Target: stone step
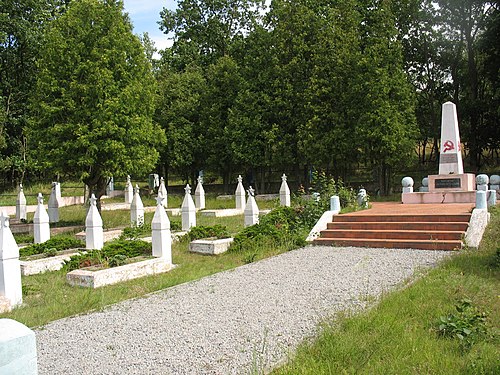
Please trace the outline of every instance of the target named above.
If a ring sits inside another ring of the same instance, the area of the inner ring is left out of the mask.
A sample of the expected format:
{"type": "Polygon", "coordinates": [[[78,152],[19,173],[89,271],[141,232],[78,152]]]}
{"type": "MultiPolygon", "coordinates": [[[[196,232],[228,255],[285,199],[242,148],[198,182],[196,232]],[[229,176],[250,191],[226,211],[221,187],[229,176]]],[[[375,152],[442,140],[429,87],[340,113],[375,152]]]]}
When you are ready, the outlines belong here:
{"type": "Polygon", "coordinates": [[[354,215],[335,215],[333,218],[333,222],[467,222],[468,224],[471,214],[456,214],[446,215],[446,211],[441,214],[433,214],[431,215],[427,214],[407,215],[403,214],[395,215],[364,215],[360,214],[354,215]]]}
{"type": "Polygon", "coordinates": [[[339,238],[344,239],[348,238],[363,239],[388,239],[417,240],[456,240],[460,241],[464,235],[464,231],[439,231],[433,230],[429,231],[411,230],[358,230],[331,229],[327,230],[321,231],[321,238],[339,238]]]}
{"type": "Polygon", "coordinates": [[[411,230],[434,231],[460,231],[465,232],[468,226],[468,222],[333,222],[327,224],[327,229],[360,230],[411,230]]]}
{"type": "Polygon", "coordinates": [[[369,239],[325,238],[318,238],[312,243],[315,245],[340,246],[363,247],[386,248],[406,248],[428,250],[459,250],[462,246],[462,242],[454,240],[441,240],[437,241],[431,240],[411,240],[389,239],[369,239]]]}

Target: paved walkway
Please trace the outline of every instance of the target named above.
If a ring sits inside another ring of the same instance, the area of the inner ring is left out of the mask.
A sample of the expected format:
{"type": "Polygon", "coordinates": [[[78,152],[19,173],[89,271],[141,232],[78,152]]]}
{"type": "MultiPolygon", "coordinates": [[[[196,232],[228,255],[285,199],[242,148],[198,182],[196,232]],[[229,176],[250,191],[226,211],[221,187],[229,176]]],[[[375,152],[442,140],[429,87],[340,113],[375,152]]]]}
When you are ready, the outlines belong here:
{"type": "Polygon", "coordinates": [[[475,204],[469,203],[457,203],[435,204],[403,204],[396,202],[371,202],[372,208],[370,209],[349,213],[349,215],[357,216],[358,215],[388,215],[392,214],[397,215],[407,215],[430,214],[449,215],[470,213],[475,206],[475,204]]]}

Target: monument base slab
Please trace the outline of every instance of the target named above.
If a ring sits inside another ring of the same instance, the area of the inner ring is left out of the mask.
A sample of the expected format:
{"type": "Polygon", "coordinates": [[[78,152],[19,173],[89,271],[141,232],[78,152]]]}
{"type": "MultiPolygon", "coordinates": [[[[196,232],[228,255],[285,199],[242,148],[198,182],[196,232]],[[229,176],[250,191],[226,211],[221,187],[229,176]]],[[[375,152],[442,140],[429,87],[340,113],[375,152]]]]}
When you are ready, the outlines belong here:
{"type": "Polygon", "coordinates": [[[403,193],[402,196],[402,204],[430,204],[463,203],[476,203],[476,191],[441,191],[439,192],[425,192],[403,193]]]}

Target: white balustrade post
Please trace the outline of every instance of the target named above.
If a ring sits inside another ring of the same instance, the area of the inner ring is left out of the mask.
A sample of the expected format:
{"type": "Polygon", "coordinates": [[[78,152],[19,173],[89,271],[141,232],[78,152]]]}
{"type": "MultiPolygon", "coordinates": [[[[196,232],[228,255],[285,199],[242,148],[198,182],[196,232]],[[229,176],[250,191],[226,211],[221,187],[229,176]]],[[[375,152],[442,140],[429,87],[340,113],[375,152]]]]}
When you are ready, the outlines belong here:
{"type": "Polygon", "coordinates": [[[489,177],[485,174],[480,174],[476,176],[476,190],[487,191],[488,189],[489,177]]]}
{"type": "Polygon", "coordinates": [[[140,190],[137,184],[136,186],[131,204],[130,210],[131,216],[131,225],[134,226],[142,226],[144,223],[144,208],[143,203],[140,197],[139,190],[140,192],[140,190]]]}
{"type": "Polygon", "coordinates": [[[259,209],[256,203],[254,195],[255,191],[251,186],[248,190],[248,198],[245,209],[244,210],[244,226],[247,227],[259,223],[259,209]]]}
{"type": "Polygon", "coordinates": [[[9,217],[3,212],[1,212],[0,217],[0,296],[2,296],[8,300],[10,304],[9,309],[19,305],[22,303],[22,294],[21,273],[19,257],[19,250],[9,225],[9,217]]]}
{"type": "Polygon", "coordinates": [[[280,197],[280,205],[289,207],[291,206],[290,191],[289,187],[287,183],[287,177],[284,173],[282,176],[282,182],[279,193],[280,197]]]}
{"type": "Polygon", "coordinates": [[[182,205],[181,209],[182,223],[182,231],[188,231],[192,227],[196,226],[196,210],[194,202],[190,194],[191,192],[191,188],[188,183],[185,188],[185,196],[182,205]]]}
{"type": "Polygon", "coordinates": [[[410,177],[404,177],[401,182],[402,184],[402,193],[413,193],[414,180],[410,177]]]}
{"type": "Polygon", "coordinates": [[[152,230],[152,254],[154,257],[163,258],[168,264],[172,264],[172,256],[171,251],[172,241],[170,227],[170,222],[163,206],[161,197],[156,197],[157,203],[151,226],[152,230]]]}
{"type": "Polygon", "coordinates": [[[205,192],[203,186],[203,179],[200,175],[197,180],[197,186],[195,190],[195,207],[200,210],[206,209],[205,208],[205,192]]]}
{"type": "Polygon", "coordinates": [[[167,199],[168,197],[167,188],[166,190],[165,182],[163,177],[161,177],[157,196],[162,198],[162,206],[166,208],[168,207],[167,199]]]}
{"type": "Polygon", "coordinates": [[[127,204],[131,204],[133,199],[134,194],[134,190],[132,186],[130,177],[131,176],[127,175],[127,178],[124,191],[125,199],[125,203],[127,204]]]}
{"type": "Polygon", "coordinates": [[[101,250],[104,244],[103,227],[103,222],[96,205],[97,200],[93,193],[89,201],[90,205],[86,218],[85,222],[86,230],[85,228],[86,240],[86,249],[96,249],[101,250]]]}
{"type": "Polygon", "coordinates": [[[19,185],[19,190],[18,195],[16,201],[16,219],[19,220],[26,220],[27,218],[26,198],[24,193],[22,184],[19,185]]]}
{"type": "Polygon", "coordinates": [[[242,178],[240,174],[237,179],[238,183],[237,182],[237,187],[235,193],[236,209],[239,210],[243,211],[245,208],[245,190],[242,183],[242,178]]]}
{"type": "Polygon", "coordinates": [[[57,190],[56,192],[57,183],[53,181],[52,186],[51,195],[50,195],[48,203],[48,209],[49,223],[55,223],[59,222],[59,199],[57,196],[57,190]]]}
{"type": "Polygon", "coordinates": [[[45,242],[50,239],[50,234],[49,217],[45,208],[43,204],[43,197],[41,193],[39,193],[37,198],[38,204],[35,212],[33,221],[34,225],[34,243],[41,243],[45,242]]]}

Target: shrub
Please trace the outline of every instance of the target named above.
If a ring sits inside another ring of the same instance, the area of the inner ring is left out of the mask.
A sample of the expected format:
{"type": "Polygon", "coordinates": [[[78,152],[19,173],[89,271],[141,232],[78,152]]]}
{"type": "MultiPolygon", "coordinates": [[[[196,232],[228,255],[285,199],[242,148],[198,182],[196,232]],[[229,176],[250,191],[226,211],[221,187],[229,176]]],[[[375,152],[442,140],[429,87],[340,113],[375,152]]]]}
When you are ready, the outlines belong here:
{"type": "Polygon", "coordinates": [[[213,226],[196,226],[191,228],[188,234],[189,241],[205,238],[210,238],[212,237],[220,239],[221,238],[225,238],[229,237],[229,233],[226,226],[218,225],[213,226]]]}
{"type": "Polygon", "coordinates": [[[141,240],[116,240],[106,244],[101,250],[93,250],[83,254],[72,256],[70,260],[64,265],[68,271],[94,265],[101,264],[106,267],[113,267],[126,263],[126,259],[144,255],[152,255],[152,244],[141,240]]]}
{"type": "Polygon", "coordinates": [[[24,257],[37,254],[48,253],[54,253],[58,251],[74,248],[80,248],[86,246],[83,242],[74,238],[66,236],[56,236],[43,243],[37,244],[32,244],[20,249],[20,256],[24,257]]]}
{"type": "Polygon", "coordinates": [[[439,321],[437,330],[440,336],[448,338],[454,338],[460,340],[461,349],[469,349],[477,339],[482,337],[487,333],[486,320],[486,313],[480,312],[477,308],[473,306],[471,301],[467,299],[463,299],[457,303],[455,307],[457,312],[449,314],[446,316],[441,316],[439,321]]]}
{"type": "Polygon", "coordinates": [[[147,236],[151,235],[151,225],[149,224],[144,224],[140,226],[132,226],[124,228],[119,238],[121,240],[135,240],[141,237],[147,236]]]}

